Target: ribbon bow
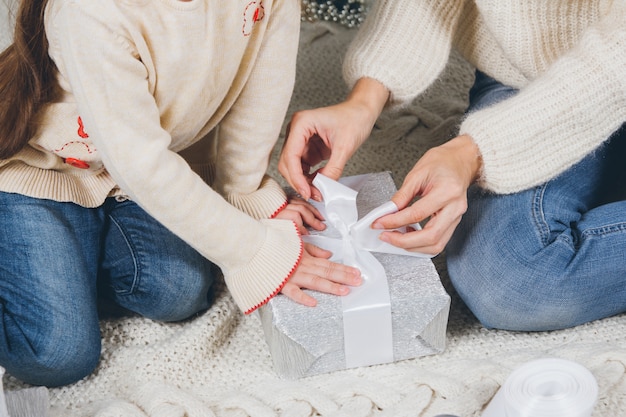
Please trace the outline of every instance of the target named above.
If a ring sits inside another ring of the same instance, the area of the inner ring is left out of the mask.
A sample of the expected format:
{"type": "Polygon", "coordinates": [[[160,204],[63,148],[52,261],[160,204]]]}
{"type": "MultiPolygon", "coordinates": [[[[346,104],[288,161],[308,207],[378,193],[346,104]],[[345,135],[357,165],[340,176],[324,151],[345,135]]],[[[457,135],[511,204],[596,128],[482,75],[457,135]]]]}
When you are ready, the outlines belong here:
{"type": "MultiPolygon", "coordinates": [[[[303,236],[303,240],[333,252],[331,260],[358,268],[363,279],[363,285],[353,288],[349,295],[341,297],[343,310],[344,344],[347,368],[393,362],[393,344],[390,297],[387,278],[384,268],[371,252],[377,252],[422,257],[432,257],[421,253],[410,252],[381,241],[378,237],[383,230],[371,229],[372,222],[384,215],[397,212],[398,208],[391,200],[377,207],[359,220],[356,199],[358,194],[356,190],[322,175],[318,174],[312,183],[320,190],[323,197],[324,204],[312,202],[323,214],[329,226],[323,236],[318,234],[303,236]]],[[[405,233],[407,228],[395,229],[405,233]]],[[[358,180],[365,176],[349,177],[358,180]]],[[[419,229],[419,223],[412,227],[419,229]]]]}

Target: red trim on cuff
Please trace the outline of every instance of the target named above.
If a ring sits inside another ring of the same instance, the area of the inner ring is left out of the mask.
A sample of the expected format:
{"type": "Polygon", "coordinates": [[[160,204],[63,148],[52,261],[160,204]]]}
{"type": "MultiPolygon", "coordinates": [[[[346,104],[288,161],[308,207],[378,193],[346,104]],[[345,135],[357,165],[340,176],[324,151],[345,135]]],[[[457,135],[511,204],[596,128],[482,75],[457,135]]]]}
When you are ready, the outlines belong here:
{"type": "Polygon", "coordinates": [[[261,302],[243,313],[246,315],[250,314],[257,309],[266,304],[275,296],[281,291],[284,286],[294,274],[302,259],[304,247],[298,228],[295,222],[292,222],[300,239],[299,245],[300,244],[298,257],[295,264],[289,272],[287,276],[281,283],[276,290],[261,302]]]}
{"type": "Polygon", "coordinates": [[[288,203],[287,199],[279,208],[275,210],[269,218],[272,219],[276,217],[279,213],[287,207],[288,203]]]}

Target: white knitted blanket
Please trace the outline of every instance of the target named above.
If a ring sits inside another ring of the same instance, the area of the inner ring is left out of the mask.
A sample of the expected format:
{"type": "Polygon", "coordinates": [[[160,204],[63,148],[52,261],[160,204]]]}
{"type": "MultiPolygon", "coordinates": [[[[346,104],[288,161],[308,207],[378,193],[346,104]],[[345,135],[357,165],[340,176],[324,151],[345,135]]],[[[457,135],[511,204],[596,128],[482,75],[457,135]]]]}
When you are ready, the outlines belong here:
{"type": "MultiPolygon", "coordinates": [[[[242,316],[226,292],[221,291],[214,306],[204,314],[183,323],[164,324],[137,317],[108,318],[102,321],[103,350],[101,362],[94,374],[73,385],[50,390],[53,415],[68,417],[88,416],[109,417],[209,417],[270,416],[299,417],[433,416],[443,413],[477,417],[514,368],[532,359],[544,357],[557,357],[578,361],[594,374],[599,384],[599,398],[593,416],[626,416],[626,315],[606,319],[568,330],[539,333],[522,333],[484,330],[457,296],[447,281],[443,254],[433,260],[452,297],[447,349],[441,354],[389,364],[336,372],[294,381],[281,380],[274,373],[258,316],[242,316]]],[[[426,148],[450,138],[466,106],[467,92],[473,78],[471,69],[454,54],[446,71],[438,82],[412,106],[399,113],[382,115],[370,140],[350,162],[345,175],[390,170],[398,183],[426,148]]],[[[354,31],[335,24],[303,23],[297,84],[290,111],[329,104],[341,100],[347,92],[340,75],[341,57],[354,31]]],[[[20,382],[5,376],[5,386],[12,390],[21,387],[20,382]]],[[[277,147],[271,170],[278,177],[275,168],[277,147]]]]}

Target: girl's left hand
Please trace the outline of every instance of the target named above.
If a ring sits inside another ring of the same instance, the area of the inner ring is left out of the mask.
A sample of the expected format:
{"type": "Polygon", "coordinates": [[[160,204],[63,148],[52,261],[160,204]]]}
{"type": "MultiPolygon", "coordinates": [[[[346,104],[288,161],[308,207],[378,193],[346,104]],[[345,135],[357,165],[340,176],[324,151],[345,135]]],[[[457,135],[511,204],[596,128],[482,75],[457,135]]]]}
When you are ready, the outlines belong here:
{"type": "Polygon", "coordinates": [[[324,219],[320,212],[312,205],[300,197],[289,197],[288,205],[273,218],[291,220],[296,224],[301,235],[305,235],[309,234],[307,226],[319,231],[323,230],[327,227],[323,222],[324,219]]]}

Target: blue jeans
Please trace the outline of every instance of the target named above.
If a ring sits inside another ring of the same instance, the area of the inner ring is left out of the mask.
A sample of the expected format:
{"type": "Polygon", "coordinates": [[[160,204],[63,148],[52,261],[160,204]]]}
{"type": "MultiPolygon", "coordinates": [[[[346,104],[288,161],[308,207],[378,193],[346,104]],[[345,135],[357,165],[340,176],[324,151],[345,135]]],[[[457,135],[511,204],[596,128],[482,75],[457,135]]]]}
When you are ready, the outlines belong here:
{"type": "Polygon", "coordinates": [[[99,208],[86,208],[70,203],[63,203],[0,192],[0,363],[9,373],[25,382],[36,385],[59,386],[76,381],[91,373],[99,361],[101,346],[97,306],[99,297],[106,297],[127,309],[155,320],[176,321],[187,318],[207,308],[212,300],[211,291],[215,273],[214,265],[148,215],[132,201],[117,201],[111,197],[99,208]]]}
{"type": "MultiPolygon", "coordinates": [[[[446,249],[447,264],[451,282],[462,299],[485,327],[524,331],[540,331],[565,328],[625,312],[626,306],[626,124],[597,150],[557,177],[539,186],[516,194],[504,195],[493,194],[474,186],[468,191],[469,207],[446,249]]],[[[479,73],[470,95],[470,112],[508,97],[517,92],[479,73]]]]}

